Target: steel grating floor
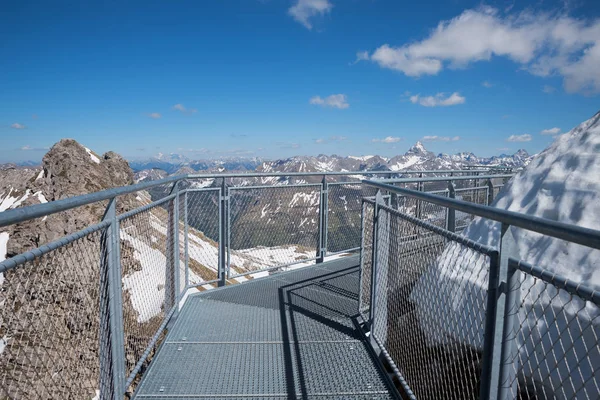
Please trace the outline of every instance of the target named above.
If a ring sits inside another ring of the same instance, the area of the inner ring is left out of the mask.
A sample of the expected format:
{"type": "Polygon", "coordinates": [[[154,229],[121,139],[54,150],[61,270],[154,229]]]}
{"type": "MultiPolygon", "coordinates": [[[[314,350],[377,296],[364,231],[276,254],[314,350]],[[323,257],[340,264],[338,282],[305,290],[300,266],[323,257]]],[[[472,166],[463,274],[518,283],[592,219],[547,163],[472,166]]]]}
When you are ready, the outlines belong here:
{"type": "Polygon", "coordinates": [[[292,399],[394,399],[387,376],[380,369],[367,344],[363,341],[353,318],[357,313],[358,306],[359,274],[357,257],[347,257],[303,269],[274,275],[237,285],[192,295],[187,299],[177,319],[145,374],[136,394],[137,399],[292,399]]]}

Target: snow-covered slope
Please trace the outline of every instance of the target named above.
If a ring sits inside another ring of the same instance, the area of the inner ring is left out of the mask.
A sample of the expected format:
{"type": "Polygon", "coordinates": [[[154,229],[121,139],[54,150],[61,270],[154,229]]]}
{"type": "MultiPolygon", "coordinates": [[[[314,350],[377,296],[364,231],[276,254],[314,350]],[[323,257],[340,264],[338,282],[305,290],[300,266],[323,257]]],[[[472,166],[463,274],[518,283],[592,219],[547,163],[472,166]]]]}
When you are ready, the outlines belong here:
{"type": "MultiPolygon", "coordinates": [[[[597,345],[597,336],[600,331],[600,309],[571,297],[529,277],[522,277],[520,292],[523,305],[520,311],[521,327],[517,339],[521,360],[528,360],[520,378],[534,379],[553,388],[559,398],[584,398],[586,391],[596,396],[600,377],[594,374],[593,368],[576,367],[579,363],[578,358],[587,353],[590,343],[597,345]],[[545,358],[555,356],[561,361],[559,367],[544,362],[545,358]],[[562,382],[569,368],[578,368],[570,377],[569,385],[562,382]],[[563,358],[563,349],[571,349],[563,358]],[[563,315],[556,324],[557,315],[563,315]]],[[[533,160],[527,168],[509,182],[493,203],[495,207],[594,229],[600,228],[600,112],[593,117],[559,138],[533,160]]],[[[488,268],[486,259],[482,258],[475,262],[471,259],[473,252],[456,243],[451,243],[433,265],[422,275],[412,294],[422,321],[437,321],[433,310],[416,300],[432,292],[440,294],[439,303],[448,317],[467,324],[464,331],[469,331],[468,325],[482,317],[484,304],[478,294],[485,290],[484,271],[488,268]],[[458,286],[464,295],[445,298],[443,294],[458,286]]],[[[600,291],[600,251],[512,227],[508,233],[514,239],[507,250],[511,256],[588,286],[600,291]]],[[[463,234],[478,242],[497,247],[500,240],[500,223],[476,217],[463,234]]],[[[447,325],[440,323],[430,338],[437,342],[455,339],[475,345],[473,337],[469,339],[460,332],[447,330],[447,325]]],[[[593,367],[600,364],[600,352],[589,351],[589,361],[593,367]]]]}

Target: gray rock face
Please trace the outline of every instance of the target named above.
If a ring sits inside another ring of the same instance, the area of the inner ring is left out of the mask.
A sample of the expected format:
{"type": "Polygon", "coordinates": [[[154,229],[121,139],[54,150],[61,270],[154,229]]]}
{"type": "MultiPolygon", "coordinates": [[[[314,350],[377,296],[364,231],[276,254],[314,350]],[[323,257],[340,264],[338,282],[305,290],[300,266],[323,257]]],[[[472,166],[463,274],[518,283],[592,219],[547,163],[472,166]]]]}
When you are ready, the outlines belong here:
{"type": "MultiPolygon", "coordinates": [[[[97,155],[72,139],[64,139],[54,145],[44,157],[41,170],[12,170],[2,171],[3,191],[13,189],[13,196],[29,191],[30,195],[19,205],[23,206],[41,203],[42,199],[53,201],[108,189],[133,183],[133,173],[125,159],[113,152],[109,152],[102,156],[97,155]]],[[[10,236],[7,248],[7,258],[32,249],[84,228],[89,225],[100,221],[108,202],[102,202],[51,215],[47,217],[28,221],[9,227],[8,231],[10,236]]],[[[131,196],[124,196],[117,201],[119,212],[129,211],[134,205],[131,196]]]]}

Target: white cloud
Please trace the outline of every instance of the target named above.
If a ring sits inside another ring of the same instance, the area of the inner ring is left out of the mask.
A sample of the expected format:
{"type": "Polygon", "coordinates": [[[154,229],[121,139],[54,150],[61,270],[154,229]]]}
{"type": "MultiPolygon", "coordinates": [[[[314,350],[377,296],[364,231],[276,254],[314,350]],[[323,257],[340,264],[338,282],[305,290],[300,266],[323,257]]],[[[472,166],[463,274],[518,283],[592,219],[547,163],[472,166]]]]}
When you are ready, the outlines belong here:
{"type": "Polygon", "coordinates": [[[310,30],[312,29],[312,25],[310,19],[318,15],[323,15],[331,11],[333,5],[327,0],[299,0],[287,11],[295,20],[303,25],[310,30]]]}
{"type": "Polygon", "coordinates": [[[172,108],[172,110],[176,110],[181,112],[184,113],[196,113],[197,111],[198,110],[194,108],[190,109],[187,109],[183,104],[179,103],[177,104],[175,104],[172,108]]]}
{"type": "Polygon", "coordinates": [[[483,86],[487,88],[490,88],[494,86],[491,82],[487,81],[483,81],[482,83],[482,87],[483,86]]]}
{"type": "Polygon", "coordinates": [[[13,123],[10,127],[14,129],[25,129],[25,126],[19,123],[13,123]]]}
{"type": "Polygon", "coordinates": [[[506,140],[509,142],[528,142],[532,140],[532,136],[529,134],[524,134],[520,135],[512,135],[506,140]]]}
{"type": "Polygon", "coordinates": [[[544,85],[542,91],[545,93],[550,94],[555,92],[556,90],[557,89],[549,85],[544,85]]]}
{"type": "Polygon", "coordinates": [[[161,118],[163,116],[159,113],[156,112],[147,114],[150,118],[157,119],[161,118]]]}
{"type": "Polygon", "coordinates": [[[421,139],[424,141],[439,141],[446,142],[455,141],[459,141],[461,137],[457,136],[451,137],[439,136],[436,135],[432,136],[425,136],[421,139]]]}
{"type": "Polygon", "coordinates": [[[396,143],[400,141],[402,139],[399,137],[395,137],[389,136],[382,139],[376,138],[377,139],[372,139],[372,142],[389,143],[396,143]]]}
{"type": "Polygon", "coordinates": [[[410,97],[410,101],[414,104],[419,104],[426,107],[449,106],[461,104],[465,103],[466,99],[457,92],[455,92],[446,98],[444,93],[439,93],[434,96],[430,96],[422,97],[419,95],[415,95],[410,97]]]}
{"type": "Polygon", "coordinates": [[[18,149],[22,151],[46,151],[50,148],[46,147],[32,147],[29,145],[25,145],[18,149]]]}
{"type": "Polygon", "coordinates": [[[555,128],[545,129],[540,132],[540,134],[545,135],[558,135],[556,134],[560,133],[561,129],[557,127],[553,127],[555,128]]]}
{"type": "Polygon", "coordinates": [[[399,71],[409,76],[435,75],[447,67],[452,69],[463,68],[474,62],[489,61],[494,57],[505,57],[521,65],[522,69],[539,76],[562,75],[565,89],[569,92],[579,92],[588,94],[600,92],[600,19],[590,20],[575,18],[562,14],[532,13],[528,11],[516,14],[503,15],[493,7],[482,7],[474,10],[467,10],[451,20],[439,22],[438,26],[423,40],[394,47],[384,44],[371,53],[369,59],[382,67],[399,71]]]}
{"type": "Polygon", "coordinates": [[[318,138],[320,139],[316,139],[315,142],[317,144],[321,144],[326,143],[326,140],[322,138],[318,138]]]}
{"type": "Polygon", "coordinates": [[[347,137],[345,136],[332,136],[331,135],[330,140],[335,141],[343,141],[347,140],[347,137]]]}
{"type": "Polygon", "coordinates": [[[316,96],[312,97],[309,101],[310,104],[323,106],[324,107],[329,107],[341,109],[345,109],[349,107],[346,95],[342,94],[335,94],[329,96],[325,98],[321,98],[320,96],[316,96]]]}

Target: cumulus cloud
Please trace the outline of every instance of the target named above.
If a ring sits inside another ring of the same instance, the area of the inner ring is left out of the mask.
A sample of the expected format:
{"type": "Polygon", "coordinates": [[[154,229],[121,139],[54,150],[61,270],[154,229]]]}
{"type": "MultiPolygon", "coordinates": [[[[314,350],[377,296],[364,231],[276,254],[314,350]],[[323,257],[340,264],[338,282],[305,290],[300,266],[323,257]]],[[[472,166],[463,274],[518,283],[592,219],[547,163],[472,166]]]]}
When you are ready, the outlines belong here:
{"type": "Polygon", "coordinates": [[[333,6],[328,0],[299,0],[288,10],[288,14],[292,16],[295,20],[303,25],[308,29],[311,30],[313,26],[310,21],[311,18],[320,15],[324,15],[329,12],[330,12],[333,6]]]}
{"type": "Polygon", "coordinates": [[[555,92],[556,90],[557,89],[549,85],[544,85],[542,91],[545,93],[550,94],[555,92]]]}
{"type": "Polygon", "coordinates": [[[147,114],[150,118],[157,119],[161,118],[163,116],[159,113],[156,112],[147,114]]]}
{"type": "Polygon", "coordinates": [[[194,108],[188,109],[182,104],[180,103],[173,105],[172,110],[174,110],[179,111],[183,113],[196,113],[197,111],[198,110],[194,108]]]}
{"type": "Polygon", "coordinates": [[[506,140],[509,142],[528,142],[532,140],[532,136],[529,134],[524,134],[520,135],[512,135],[506,140]]]}
{"type": "Polygon", "coordinates": [[[487,88],[490,88],[494,86],[491,82],[487,81],[483,81],[482,83],[482,87],[483,86],[487,88]]]}
{"type": "Polygon", "coordinates": [[[345,136],[330,136],[330,138],[329,139],[333,141],[343,141],[347,140],[347,137],[345,136]]]}
{"type": "Polygon", "coordinates": [[[315,142],[317,144],[322,144],[326,143],[326,140],[322,138],[318,138],[320,139],[316,139],[315,142]]]}
{"type": "Polygon", "coordinates": [[[433,136],[425,136],[421,139],[424,141],[439,141],[444,142],[459,141],[461,137],[457,136],[452,137],[440,136],[435,135],[433,136]]]}
{"type": "Polygon", "coordinates": [[[10,127],[14,129],[25,129],[25,126],[19,123],[13,123],[10,127]]]}
{"type": "Polygon", "coordinates": [[[561,132],[561,129],[557,127],[553,127],[553,128],[541,130],[540,134],[545,135],[556,135],[561,132]]]}
{"type": "Polygon", "coordinates": [[[481,7],[477,9],[467,10],[451,20],[439,22],[438,26],[423,40],[394,47],[384,43],[369,55],[369,59],[382,67],[402,72],[408,76],[417,77],[425,75],[436,75],[445,68],[463,68],[474,62],[489,61],[494,57],[505,57],[520,65],[522,69],[539,76],[562,75],[565,89],[569,92],[579,92],[587,94],[600,93],[600,19],[590,20],[575,18],[562,14],[533,14],[529,11],[504,15],[493,7],[481,7]]]}
{"type": "Polygon", "coordinates": [[[347,100],[347,96],[344,94],[335,94],[325,97],[327,98],[322,98],[319,96],[315,96],[310,99],[308,103],[315,105],[319,105],[323,107],[328,107],[341,109],[345,109],[349,107],[347,100]]]}
{"type": "Polygon", "coordinates": [[[426,107],[447,106],[451,106],[465,103],[466,98],[462,96],[457,92],[455,92],[446,97],[444,93],[439,93],[434,96],[429,96],[421,97],[420,95],[416,95],[410,96],[410,101],[414,104],[419,104],[426,107]]]}
{"type": "Polygon", "coordinates": [[[372,142],[378,143],[376,142],[385,143],[396,143],[400,141],[401,139],[400,137],[396,137],[388,136],[380,140],[379,138],[372,139],[372,142]]]}
{"type": "Polygon", "coordinates": [[[25,145],[18,149],[22,151],[46,151],[50,148],[46,147],[32,147],[29,145],[25,145]]]}

